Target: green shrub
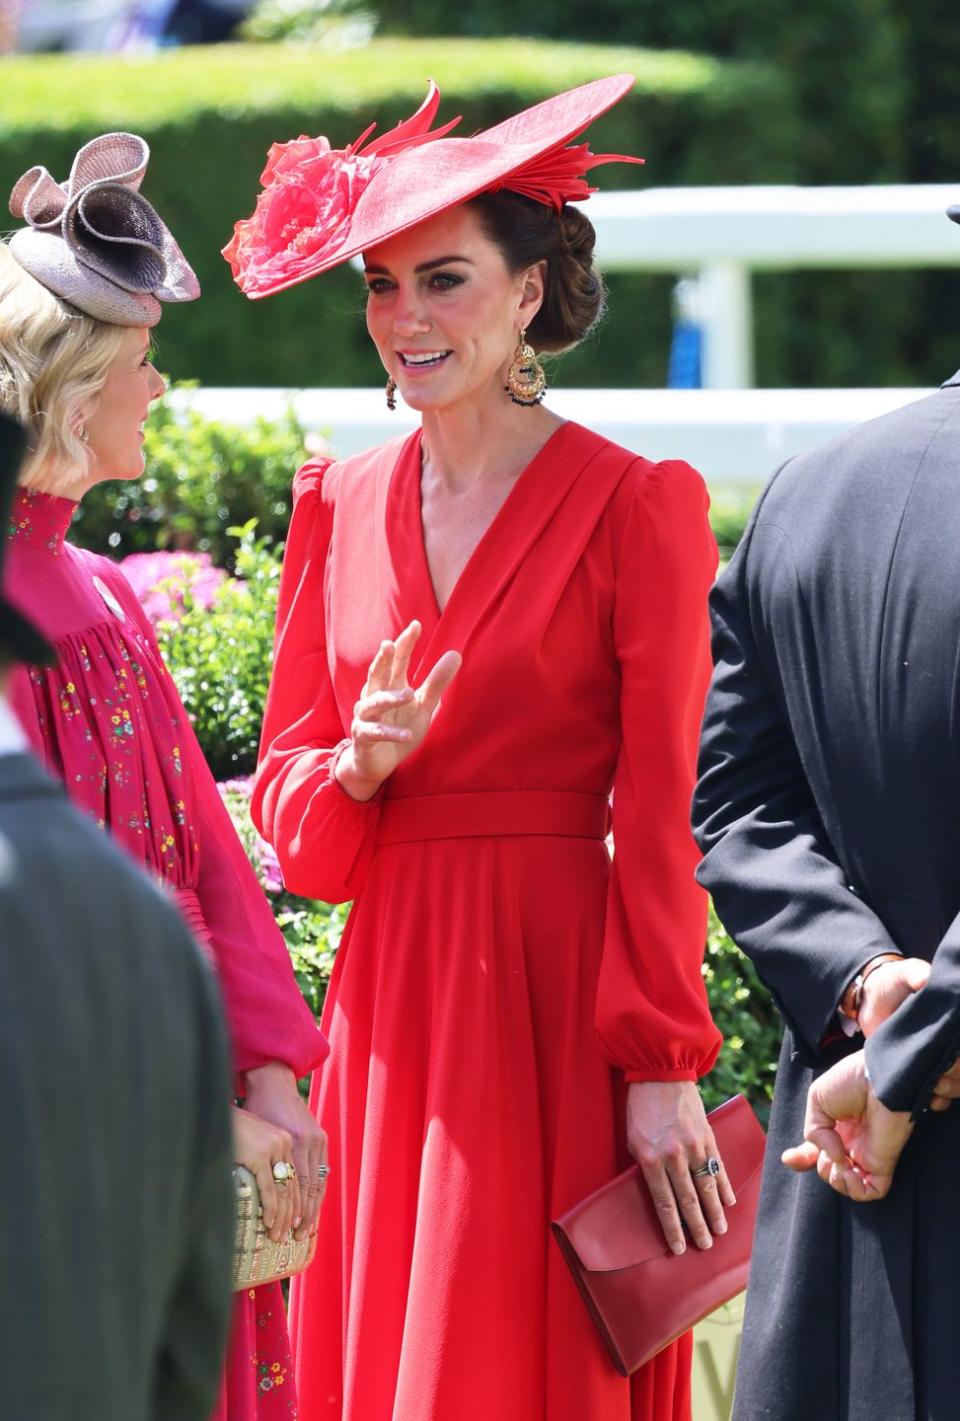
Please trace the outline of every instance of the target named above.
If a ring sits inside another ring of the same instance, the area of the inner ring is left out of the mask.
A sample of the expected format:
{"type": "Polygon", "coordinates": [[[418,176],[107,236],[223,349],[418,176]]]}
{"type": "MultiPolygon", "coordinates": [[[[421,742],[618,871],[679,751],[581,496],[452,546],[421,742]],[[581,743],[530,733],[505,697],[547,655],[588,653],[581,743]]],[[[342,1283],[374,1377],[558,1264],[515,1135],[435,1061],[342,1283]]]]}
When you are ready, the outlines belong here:
{"type": "Polygon", "coordinates": [[[781,1033],[780,1021],[770,995],[760,981],[752,964],[732,942],[711,908],[704,971],[707,993],[714,1019],[725,1040],[716,1066],[701,1084],[706,1106],[710,1110],[735,1093],[743,1093],[749,1098],[765,1123],[772,1094],[781,1033]]]}
{"type": "Polygon", "coordinates": [[[265,539],[254,540],[252,524],[241,531],[236,554],[237,578],[228,579],[215,593],[211,606],[200,605],[190,594],[189,584],[181,594],[182,610],[178,620],[160,621],[157,630],[162,654],[172,674],[203,751],[215,777],[220,780],[250,773],[255,765],[271,663],[280,563],[265,539]]]}
{"type": "MultiPolygon", "coordinates": [[[[793,180],[803,174],[802,150],[783,73],[761,66],[731,64],[692,54],[526,40],[457,41],[378,39],[361,49],[332,54],[294,46],[241,44],[164,52],[155,57],[27,56],[4,64],[0,116],[0,189],[5,193],[32,164],[40,162],[64,178],[77,148],[99,130],[129,127],[146,135],[154,152],[144,190],[169,222],[199,275],[205,296],[195,304],[168,307],[158,334],[164,369],[209,385],[373,385],[382,382],[381,367],[364,328],[361,280],[349,266],[266,301],[248,302],[236,289],[220,253],[237,219],[251,213],[269,144],[303,133],[326,133],[337,147],[355,139],[374,117],[383,131],[419,106],[431,75],[443,90],[445,116],[464,115],[461,131],[467,134],[571,85],[624,69],[637,75],[635,91],[590,130],[595,150],[647,154],[648,168],[610,167],[595,174],[600,186],[793,180]]],[[[610,316],[597,337],[561,363],[559,380],[569,385],[660,385],[664,379],[669,343],[669,277],[614,275],[610,316]]]]}

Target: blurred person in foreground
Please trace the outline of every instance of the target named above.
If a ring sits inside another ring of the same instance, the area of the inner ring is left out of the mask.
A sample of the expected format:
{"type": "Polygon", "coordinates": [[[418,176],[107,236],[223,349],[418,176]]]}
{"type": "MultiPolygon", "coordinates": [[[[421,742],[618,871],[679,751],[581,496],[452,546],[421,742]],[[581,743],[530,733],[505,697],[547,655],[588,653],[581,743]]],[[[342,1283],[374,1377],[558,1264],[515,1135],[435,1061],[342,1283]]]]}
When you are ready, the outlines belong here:
{"type": "MultiPolygon", "coordinates": [[[[150,405],[165,389],[151,361],[150,336],[165,300],[191,300],[199,291],[194,275],[161,219],[139,191],[149,155],[143,139],[122,132],[93,139],[77,155],[67,184],[57,184],[42,166],[31,169],[14,188],[10,210],[26,223],[0,250],[0,407],[26,426],[30,445],[7,528],[10,596],[56,646],[57,665],[17,671],[11,696],[31,744],[77,804],[146,870],[167,886],[190,929],[212,957],[224,999],[233,1054],[235,1093],[245,1097],[245,1109],[234,1110],[235,1158],[256,1174],[271,1234],[315,1228],[326,1176],[326,1141],[298,1092],[297,1079],[318,1064],[327,1049],[295,982],[286,946],[205,762],[147,620],[123,574],[110,560],[73,547],[66,537],[78,500],[102,480],[138,478],[143,471],[143,427],[150,405]]],[[[271,1421],[296,1415],[283,1297],[279,1283],[237,1294],[217,1421],[271,1421]]]]}
{"type": "MultiPolygon", "coordinates": [[[[215,980],[172,904],[82,815],[38,764],[6,696],[14,662],[52,665],[54,650],[6,598],[0,594],[0,1089],[0,1125],[5,1163],[0,1179],[4,1239],[0,1254],[0,1416],[22,1421],[205,1421],[217,1393],[229,1318],[232,1245],[228,1049],[215,980]]],[[[0,518],[8,517],[24,437],[19,427],[0,415],[0,518]]]]}
{"type": "Polygon", "coordinates": [[[713,594],[715,672],[706,715],[694,820],[705,856],[700,875],[731,935],[755,963],[785,1020],[736,1390],[737,1421],[938,1421],[957,1414],[954,1299],[960,1271],[960,1111],[945,1109],[960,1091],[955,1064],[960,1040],[960,384],[957,374],[932,396],[854,430],[781,468],[764,492],[740,546],[713,594]]]}
{"type": "Polygon", "coordinates": [[[702,479],[682,460],[653,463],[546,409],[536,352],[573,347],[592,329],[604,305],[590,221],[573,203],[591,191],[582,175],[602,159],[568,143],[631,87],[621,75],[558,96],[470,140],[429,131],[440,99],[435,87],[416,116],[358,150],[331,151],[324,138],[273,146],[255,218],[240,224],[228,251],[245,292],[265,296],[363,252],[368,329],[395,392],[422,415],[422,428],[345,462],[313,461],[298,473],[280,597],[277,650],[253,809],[293,892],[354,902],[324,1013],[332,1051],[312,1099],[332,1134],[338,1181],[321,1226],[317,1265],[293,1286],[292,1321],[301,1402],[310,1421],[679,1421],[689,1415],[690,1338],[681,1338],[628,1380],[615,1373],[547,1224],[637,1157],[658,1202],[668,1245],[710,1248],[730,1192],[704,1165],[717,1149],[696,1085],[720,1047],[700,975],[707,917],[687,815],[708,666],[706,597],[717,563],[702,479]],[[605,850],[611,788],[616,857],[605,850]]]}

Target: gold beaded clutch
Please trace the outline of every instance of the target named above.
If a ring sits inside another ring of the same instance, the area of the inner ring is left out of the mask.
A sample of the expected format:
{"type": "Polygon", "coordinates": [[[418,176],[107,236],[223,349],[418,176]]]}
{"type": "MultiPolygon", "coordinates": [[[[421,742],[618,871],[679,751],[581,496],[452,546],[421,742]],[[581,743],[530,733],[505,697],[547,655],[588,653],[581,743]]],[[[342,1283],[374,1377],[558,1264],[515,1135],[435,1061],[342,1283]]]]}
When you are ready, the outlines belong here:
{"type": "Polygon", "coordinates": [[[255,1287],[292,1276],[308,1267],[315,1255],[317,1238],[316,1232],[300,1241],[295,1240],[292,1229],[279,1243],[270,1239],[264,1226],[258,1188],[254,1175],[242,1165],[234,1165],[234,1175],[237,1197],[237,1207],[233,1272],[233,1290],[237,1291],[255,1287]]]}

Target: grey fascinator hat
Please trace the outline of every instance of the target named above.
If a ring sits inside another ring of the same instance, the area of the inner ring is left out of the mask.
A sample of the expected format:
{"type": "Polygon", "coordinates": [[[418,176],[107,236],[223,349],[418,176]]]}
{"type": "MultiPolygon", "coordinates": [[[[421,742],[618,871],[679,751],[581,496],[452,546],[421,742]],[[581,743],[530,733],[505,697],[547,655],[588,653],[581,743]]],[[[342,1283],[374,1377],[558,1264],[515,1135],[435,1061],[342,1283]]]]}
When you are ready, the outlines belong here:
{"type": "Polygon", "coordinates": [[[21,266],[50,291],[87,314],[109,324],[153,327],[161,317],[161,302],[193,301],[201,293],[197,278],[164,223],[139,189],[149,161],[149,146],[140,136],[119,132],[99,136],[82,147],[75,157],[68,181],[58,183],[42,165],[31,168],[15,185],[9,203],[11,213],[28,224],[11,236],[8,248],[21,266]]]}

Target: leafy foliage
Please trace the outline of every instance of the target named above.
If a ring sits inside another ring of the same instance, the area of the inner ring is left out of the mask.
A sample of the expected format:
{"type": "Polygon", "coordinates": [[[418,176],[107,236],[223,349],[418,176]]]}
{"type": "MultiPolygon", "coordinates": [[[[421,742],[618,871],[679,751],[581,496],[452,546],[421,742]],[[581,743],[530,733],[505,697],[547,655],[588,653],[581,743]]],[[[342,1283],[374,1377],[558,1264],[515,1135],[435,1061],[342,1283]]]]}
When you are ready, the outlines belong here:
{"type": "Polygon", "coordinates": [[[372,37],[377,25],[377,16],[360,0],[260,0],[254,10],[239,26],[240,38],[254,42],[279,42],[316,45],[336,49],[364,44],[372,37]]]}
{"type": "Polygon", "coordinates": [[[161,620],[157,627],[161,652],[173,676],[208,763],[217,780],[250,773],[255,765],[271,663],[280,566],[266,539],[255,540],[253,521],[241,529],[232,530],[239,538],[235,559],[237,576],[222,583],[209,607],[194,600],[188,584],[181,590],[182,610],[178,620],[161,620]]]}
{"type": "Polygon", "coordinates": [[[701,1084],[707,1108],[711,1109],[737,1092],[745,1093],[765,1122],[772,1096],[781,1030],[778,1015],[766,988],[762,985],[751,962],[738,950],[711,909],[706,953],[703,971],[713,1017],[724,1038],[724,1044],[716,1066],[701,1084]]]}

